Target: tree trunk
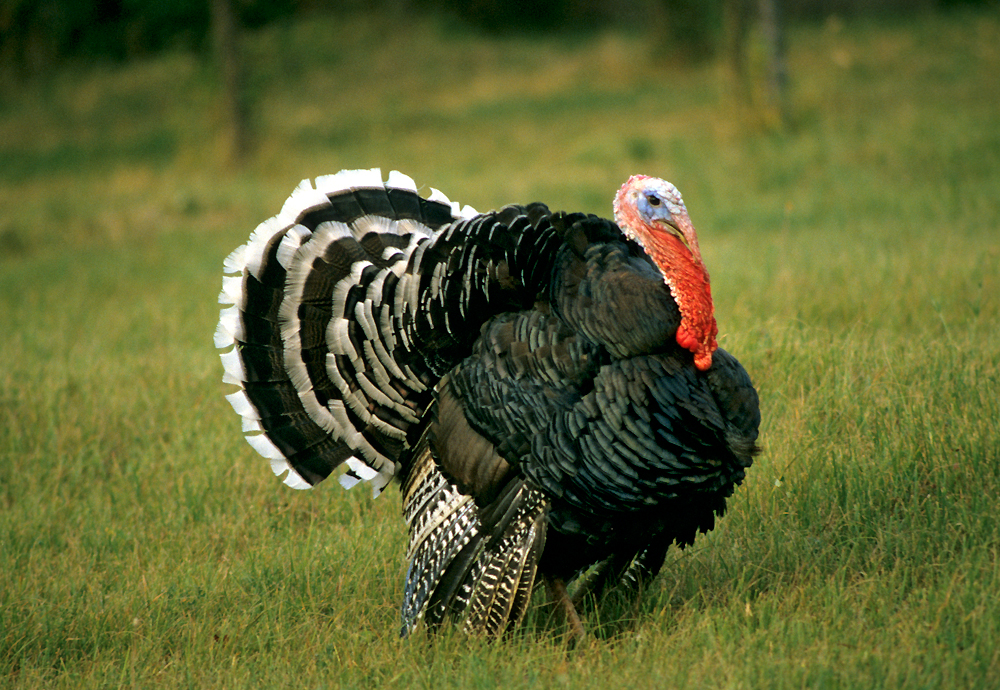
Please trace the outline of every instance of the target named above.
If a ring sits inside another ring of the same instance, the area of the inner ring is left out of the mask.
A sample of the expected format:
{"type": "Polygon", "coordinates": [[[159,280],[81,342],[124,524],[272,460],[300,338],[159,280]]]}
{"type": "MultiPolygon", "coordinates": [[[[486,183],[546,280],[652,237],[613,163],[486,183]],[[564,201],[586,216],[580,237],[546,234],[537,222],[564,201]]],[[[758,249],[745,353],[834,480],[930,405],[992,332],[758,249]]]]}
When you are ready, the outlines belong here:
{"type": "Polygon", "coordinates": [[[752,100],[752,79],[748,59],[748,46],[754,13],[754,5],[752,0],[726,0],[724,7],[724,16],[726,44],[726,50],[732,78],[734,82],[735,89],[743,101],[749,102],[752,100]]]}
{"type": "Polygon", "coordinates": [[[250,127],[250,111],[245,86],[245,70],[239,43],[238,27],[231,0],[212,0],[212,16],[215,56],[220,73],[224,92],[225,111],[230,131],[230,147],[229,154],[232,162],[239,163],[249,154],[252,146],[252,139],[250,127]]]}
{"type": "Polygon", "coordinates": [[[788,123],[787,84],[788,79],[784,40],[783,21],[781,9],[781,0],[759,0],[759,8],[761,29],[768,55],[765,91],[767,95],[767,106],[777,120],[778,125],[783,127],[788,123]]]}
{"type": "Polygon", "coordinates": [[[749,105],[756,108],[768,121],[780,127],[787,126],[789,119],[789,111],[787,99],[787,85],[788,79],[781,0],[725,0],[725,16],[728,59],[735,92],[749,105]],[[752,43],[759,43],[763,51],[763,62],[750,59],[752,43]]]}

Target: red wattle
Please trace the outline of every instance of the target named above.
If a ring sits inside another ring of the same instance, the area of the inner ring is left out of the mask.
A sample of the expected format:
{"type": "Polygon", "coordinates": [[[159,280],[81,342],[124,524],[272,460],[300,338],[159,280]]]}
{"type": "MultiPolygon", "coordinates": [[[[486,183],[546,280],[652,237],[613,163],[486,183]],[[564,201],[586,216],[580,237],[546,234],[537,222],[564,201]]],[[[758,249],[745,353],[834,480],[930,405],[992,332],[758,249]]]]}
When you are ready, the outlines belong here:
{"type": "Polygon", "coordinates": [[[707,370],[712,365],[712,355],[718,346],[715,337],[718,331],[716,324],[708,274],[702,262],[694,257],[680,241],[673,237],[667,237],[662,246],[652,248],[651,254],[661,271],[681,314],[681,320],[675,336],[676,343],[695,354],[695,367],[702,371],[707,370]]]}

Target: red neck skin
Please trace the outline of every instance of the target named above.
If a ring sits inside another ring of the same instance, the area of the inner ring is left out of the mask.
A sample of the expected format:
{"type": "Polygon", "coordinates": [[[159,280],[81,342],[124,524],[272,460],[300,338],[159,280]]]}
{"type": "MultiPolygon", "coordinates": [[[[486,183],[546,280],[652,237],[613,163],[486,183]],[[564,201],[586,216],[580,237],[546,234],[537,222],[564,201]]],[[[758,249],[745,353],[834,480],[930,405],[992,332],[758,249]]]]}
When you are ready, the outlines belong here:
{"type": "Polygon", "coordinates": [[[657,233],[656,241],[647,243],[645,249],[660,269],[681,314],[681,320],[676,333],[676,341],[682,347],[694,353],[694,364],[699,371],[706,371],[712,365],[712,355],[717,348],[716,336],[718,332],[716,323],[708,273],[697,252],[697,245],[693,243],[691,251],[678,237],[665,233],[657,233]]]}

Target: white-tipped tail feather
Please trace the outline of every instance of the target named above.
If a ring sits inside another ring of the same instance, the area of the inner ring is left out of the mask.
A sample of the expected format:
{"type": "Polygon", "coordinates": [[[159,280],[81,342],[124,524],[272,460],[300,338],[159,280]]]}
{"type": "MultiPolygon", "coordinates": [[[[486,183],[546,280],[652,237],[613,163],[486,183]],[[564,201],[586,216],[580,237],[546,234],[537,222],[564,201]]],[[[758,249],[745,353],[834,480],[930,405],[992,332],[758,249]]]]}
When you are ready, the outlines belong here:
{"type": "MultiPolygon", "coordinates": [[[[399,454],[409,449],[408,429],[419,423],[429,391],[424,375],[396,361],[398,343],[415,344],[401,322],[420,310],[419,280],[410,275],[442,226],[477,214],[470,206],[461,208],[437,190],[422,200],[413,179],[394,170],[384,183],[379,169],[345,171],[300,182],[276,216],[258,225],[247,242],[225,258],[220,316],[214,339],[224,368],[223,381],[242,387],[228,397],[236,412],[252,423],[246,440],[281,473],[288,471],[287,485],[307,489],[340,465],[346,469],[340,483],[347,487],[367,481],[377,493],[392,480],[399,454]]],[[[440,278],[432,289],[440,291],[440,278]]]]}

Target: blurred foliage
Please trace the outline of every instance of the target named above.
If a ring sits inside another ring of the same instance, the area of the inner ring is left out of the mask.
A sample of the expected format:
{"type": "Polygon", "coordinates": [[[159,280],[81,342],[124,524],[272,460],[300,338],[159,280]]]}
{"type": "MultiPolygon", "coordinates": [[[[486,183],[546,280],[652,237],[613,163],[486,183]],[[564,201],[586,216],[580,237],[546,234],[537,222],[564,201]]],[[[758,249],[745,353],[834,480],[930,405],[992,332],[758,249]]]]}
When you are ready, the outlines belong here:
{"type": "MultiPolygon", "coordinates": [[[[440,14],[454,19],[457,24],[494,34],[530,31],[576,31],[614,23],[662,32],[664,42],[696,59],[715,53],[722,37],[722,8],[729,0],[234,0],[234,8],[243,27],[254,28],[309,12],[349,14],[363,12],[398,13],[415,12],[440,14]]],[[[0,68],[9,75],[26,77],[46,71],[69,58],[123,60],[171,48],[202,50],[210,37],[209,0],[0,0],[0,68]]],[[[783,0],[787,17],[806,17],[866,13],[886,14],[974,4],[985,5],[996,0],[783,0]]]]}
{"type": "Polygon", "coordinates": [[[662,0],[666,15],[665,25],[661,31],[668,47],[678,45],[689,58],[696,60],[712,56],[720,45],[723,27],[723,7],[725,0],[662,0]]]}
{"type": "MultiPolygon", "coordinates": [[[[210,34],[209,0],[0,0],[0,67],[16,76],[28,76],[45,71],[68,58],[98,58],[122,60],[171,48],[202,49],[210,34]]],[[[303,4],[300,0],[233,0],[242,25],[252,29],[297,13],[303,4]]]]}
{"type": "Polygon", "coordinates": [[[528,0],[508,2],[501,0],[418,0],[418,5],[424,9],[441,10],[447,14],[461,19],[476,27],[492,33],[502,34],[522,30],[552,30],[567,24],[579,8],[573,6],[583,4],[572,0],[528,0]]]}

